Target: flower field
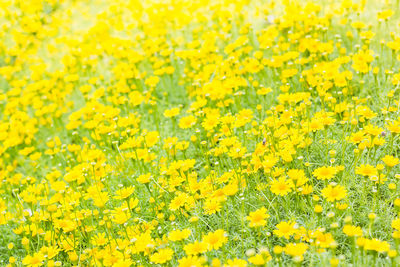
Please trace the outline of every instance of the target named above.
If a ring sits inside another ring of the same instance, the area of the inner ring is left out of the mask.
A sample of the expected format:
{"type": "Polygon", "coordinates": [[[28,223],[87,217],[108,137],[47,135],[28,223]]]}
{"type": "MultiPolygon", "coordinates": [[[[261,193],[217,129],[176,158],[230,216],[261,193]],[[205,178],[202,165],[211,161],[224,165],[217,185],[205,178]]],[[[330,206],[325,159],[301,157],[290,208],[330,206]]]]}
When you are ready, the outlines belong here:
{"type": "Polygon", "coordinates": [[[0,7],[0,266],[213,266],[400,266],[400,3],[395,0],[281,0],[112,0],[2,0],[0,7]]]}

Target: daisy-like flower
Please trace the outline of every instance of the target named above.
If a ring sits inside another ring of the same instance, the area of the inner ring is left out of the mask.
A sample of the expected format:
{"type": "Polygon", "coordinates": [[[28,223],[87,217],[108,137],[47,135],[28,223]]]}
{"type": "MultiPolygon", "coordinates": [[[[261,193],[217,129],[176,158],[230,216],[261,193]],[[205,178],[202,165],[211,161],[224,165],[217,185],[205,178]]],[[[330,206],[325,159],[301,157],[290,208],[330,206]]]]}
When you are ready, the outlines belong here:
{"type": "Polygon", "coordinates": [[[322,180],[327,180],[331,179],[335,176],[337,172],[337,168],[336,168],[332,166],[324,166],[319,168],[318,168],[313,171],[313,174],[317,179],[322,180]]]}
{"type": "Polygon", "coordinates": [[[249,213],[249,216],[247,216],[247,220],[249,220],[249,226],[252,227],[257,227],[264,226],[266,223],[266,219],[268,219],[270,217],[268,213],[267,215],[267,209],[264,207],[261,208],[255,211],[249,213]]]}
{"type": "Polygon", "coordinates": [[[204,242],[209,245],[209,249],[211,250],[214,249],[216,250],[223,246],[223,245],[228,241],[227,234],[224,230],[220,229],[217,230],[209,233],[205,236],[204,235],[203,242],[204,242]]]}
{"type": "Polygon", "coordinates": [[[158,264],[162,264],[167,262],[171,260],[174,253],[174,251],[173,250],[169,248],[164,248],[166,249],[161,249],[159,250],[155,253],[150,256],[150,261],[153,263],[158,264]]]}
{"type": "Polygon", "coordinates": [[[371,165],[367,164],[363,164],[359,166],[356,169],[355,173],[363,176],[367,176],[369,177],[373,176],[377,176],[378,174],[377,168],[371,165]]]}
{"type": "Polygon", "coordinates": [[[291,192],[294,185],[291,179],[287,179],[283,176],[278,179],[274,179],[274,180],[270,182],[270,188],[271,192],[277,195],[284,196],[291,192]]]}
{"type": "Polygon", "coordinates": [[[322,190],[322,194],[326,199],[327,201],[332,202],[341,200],[345,198],[347,194],[347,191],[343,186],[339,185],[333,186],[335,185],[330,184],[322,190]]]}
{"type": "Polygon", "coordinates": [[[296,222],[290,221],[283,221],[276,225],[276,229],[272,232],[279,237],[283,237],[287,239],[291,238],[289,237],[297,233],[297,227],[298,229],[296,222]]]}
{"type": "Polygon", "coordinates": [[[400,163],[400,160],[397,158],[393,156],[389,155],[385,155],[382,159],[383,162],[389,167],[393,167],[400,163]]]}
{"type": "Polygon", "coordinates": [[[132,186],[128,186],[130,187],[127,187],[120,189],[116,191],[116,196],[113,197],[116,199],[117,199],[121,200],[129,198],[133,193],[135,188],[132,186]]]}

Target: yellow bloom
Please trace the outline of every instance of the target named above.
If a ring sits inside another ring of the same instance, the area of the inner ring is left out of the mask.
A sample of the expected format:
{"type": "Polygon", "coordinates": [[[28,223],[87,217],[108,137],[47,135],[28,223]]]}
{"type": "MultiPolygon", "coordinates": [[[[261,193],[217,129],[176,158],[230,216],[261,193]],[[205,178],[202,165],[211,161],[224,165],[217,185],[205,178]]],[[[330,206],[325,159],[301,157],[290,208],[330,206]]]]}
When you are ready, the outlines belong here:
{"type": "Polygon", "coordinates": [[[337,171],[337,170],[335,167],[331,166],[324,166],[319,168],[318,168],[313,171],[313,174],[317,179],[322,180],[327,180],[331,179],[336,175],[337,171]]]}
{"type": "Polygon", "coordinates": [[[147,174],[143,174],[141,175],[137,178],[135,179],[140,183],[145,184],[150,182],[151,176],[151,174],[149,173],[147,174]]]}
{"type": "Polygon", "coordinates": [[[204,205],[204,214],[209,215],[213,214],[220,211],[222,207],[220,202],[215,199],[211,198],[213,199],[207,199],[204,205]]]}
{"type": "Polygon", "coordinates": [[[194,243],[190,243],[185,245],[183,249],[187,255],[196,255],[201,254],[207,251],[208,249],[208,244],[204,242],[200,242],[196,241],[194,243]]]}
{"type": "Polygon", "coordinates": [[[205,258],[204,257],[192,256],[189,256],[181,258],[178,262],[179,263],[178,267],[199,267],[204,266],[205,260],[205,258]]]}
{"type": "Polygon", "coordinates": [[[399,231],[400,231],[400,218],[398,218],[393,220],[392,219],[391,226],[391,227],[399,231]]]}
{"type": "Polygon", "coordinates": [[[229,259],[224,266],[229,267],[245,267],[247,266],[247,262],[245,260],[241,259],[229,259]]]}
{"type": "Polygon", "coordinates": [[[42,266],[44,262],[45,258],[45,257],[41,252],[37,252],[32,255],[32,256],[30,255],[26,256],[23,260],[22,262],[23,264],[28,266],[29,267],[35,267],[42,266]]]}
{"type": "Polygon", "coordinates": [[[265,207],[263,207],[255,211],[249,213],[249,216],[247,216],[247,220],[251,221],[249,222],[249,226],[251,227],[255,227],[264,226],[266,223],[266,219],[268,219],[270,217],[268,213],[267,215],[267,211],[265,207]]]}
{"type": "Polygon", "coordinates": [[[356,168],[356,172],[354,173],[364,176],[369,176],[367,177],[376,176],[378,175],[377,169],[375,167],[368,164],[362,164],[356,168]]]}
{"type": "Polygon", "coordinates": [[[177,116],[179,114],[180,110],[179,108],[171,108],[173,109],[165,110],[163,115],[168,118],[177,116]]]}
{"type": "Polygon", "coordinates": [[[390,250],[390,246],[388,242],[386,241],[382,241],[378,239],[374,238],[375,239],[365,239],[364,248],[366,250],[373,250],[380,253],[387,252],[390,250]]]}
{"type": "Polygon", "coordinates": [[[294,187],[293,183],[291,179],[286,179],[285,177],[281,177],[278,179],[274,179],[274,180],[270,182],[270,188],[271,192],[277,195],[283,196],[286,195],[291,192],[293,187],[294,187]]]}
{"type": "Polygon", "coordinates": [[[345,225],[343,228],[343,233],[350,237],[356,236],[357,237],[364,235],[363,234],[362,229],[360,227],[352,225],[345,225]]]}
{"type": "Polygon", "coordinates": [[[188,238],[191,233],[192,232],[188,229],[183,229],[185,230],[175,230],[170,232],[168,236],[168,239],[175,242],[176,241],[180,241],[188,238]]]}
{"type": "Polygon", "coordinates": [[[397,165],[398,163],[399,165],[400,160],[397,158],[390,155],[385,155],[382,159],[383,162],[389,167],[393,167],[397,165]]]}
{"type": "Polygon", "coordinates": [[[179,127],[183,129],[187,129],[192,127],[196,124],[197,120],[195,116],[189,115],[191,116],[184,117],[180,119],[179,123],[179,127]]]}
{"type": "Polygon", "coordinates": [[[214,249],[216,250],[223,246],[223,244],[224,244],[228,241],[227,234],[224,230],[220,229],[213,232],[208,233],[203,239],[203,242],[207,243],[209,246],[210,250],[214,249]]]}
{"type": "Polygon", "coordinates": [[[330,184],[321,191],[322,195],[330,202],[341,200],[346,197],[347,193],[347,191],[343,186],[339,185],[334,186],[330,184]]]}
{"type": "Polygon", "coordinates": [[[300,257],[301,260],[303,256],[303,255],[307,250],[308,249],[308,245],[304,243],[289,243],[283,249],[285,253],[293,257],[300,257]]]}
{"type": "Polygon", "coordinates": [[[130,187],[127,187],[117,190],[115,194],[117,195],[113,198],[121,200],[126,199],[132,195],[134,191],[135,188],[132,186],[128,186],[130,187]]]}
{"type": "Polygon", "coordinates": [[[272,232],[279,237],[283,237],[287,239],[291,238],[289,237],[297,233],[297,226],[296,222],[290,221],[286,221],[288,222],[283,221],[276,225],[276,229],[272,232]]]}
{"type": "Polygon", "coordinates": [[[166,249],[161,249],[159,250],[155,253],[150,256],[150,261],[153,263],[158,264],[162,264],[167,262],[171,260],[174,253],[172,249],[168,248],[164,248],[166,249]]]}

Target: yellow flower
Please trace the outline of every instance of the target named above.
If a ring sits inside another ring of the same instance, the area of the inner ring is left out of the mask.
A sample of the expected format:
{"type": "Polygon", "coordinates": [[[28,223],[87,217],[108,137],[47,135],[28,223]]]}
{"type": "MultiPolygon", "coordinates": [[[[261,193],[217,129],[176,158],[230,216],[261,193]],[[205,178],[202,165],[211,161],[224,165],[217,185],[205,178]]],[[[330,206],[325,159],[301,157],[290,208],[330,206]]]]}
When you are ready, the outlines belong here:
{"type": "Polygon", "coordinates": [[[157,143],[160,138],[159,133],[156,131],[150,131],[152,132],[148,132],[145,136],[145,142],[147,147],[152,147],[157,143]]]}
{"type": "Polygon", "coordinates": [[[194,243],[190,243],[185,245],[183,249],[184,249],[185,253],[189,255],[196,255],[201,254],[207,251],[208,249],[208,244],[204,242],[200,242],[196,241],[194,243]]]}
{"type": "Polygon", "coordinates": [[[229,259],[224,266],[229,267],[245,267],[247,266],[247,262],[245,260],[241,259],[229,259]]]}
{"type": "Polygon", "coordinates": [[[259,95],[265,95],[273,91],[272,90],[270,87],[265,88],[267,87],[263,87],[259,89],[258,89],[256,93],[259,95]]]}
{"type": "Polygon", "coordinates": [[[204,214],[209,215],[213,214],[220,211],[222,207],[220,202],[215,199],[211,198],[213,199],[207,199],[204,205],[204,214]]]}
{"type": "Polygon", "coordinates": [[[330,184],[321,191],[322,195],[330,202],[341,200],[346,197],[347,193],[347,191],[343,186],[339,185],[334,186],[330,184]]]}
{"type": "Polygon", "coordinates": [[[364,235],[363,234],[362,229],[360,227],[352,225],[345,225],[343,228],[343,233],[350,237],[356,236],[357,237],[364,235]]]}
{"type": "Polygon", "coordinates": [[[374,238],[375,239],[365,239],[364,248],[366,250],[373,250],[380,253],[387,252],[390,250],[390,246],[388,242],[386,241],[382,241],[378,239],[374,238]]]}
{"type": "Polygon", "coordinates": [[[197,120],[193,115],[189,115],[191,116],[184,117],[180,119],[179,123],[179,127],[182,129],[187,129],[192,127],[196,124],[197,120]]]}
{"type": "Polygon", "coordinates": [[[108,239],[106,237],[106,233],[98,233],[97,235],[92,238],[92,243],[97,246],[102,246],[108,243],[108,239]]]}
{"type": "Polygon", "coordinates": [[[127,187],[120,189],[116,191],[116,196],[114,196],[114,199],[118,199],[121,200],[126,199],[132,195],[134,191],[135,188],[132,186],[128,186],[130,187],[127,187]]]}
{"type": "Polygon", "coordinates": [[[183,229],[185,230],[175,230],[170,232],[168,236],[168,239],[175,242],[176,241],[180,241],[188,238],[191,233],[192,232],[188,229],[183,229]]]}
{"type": "Polygon", "coordinates": [[[399,165],[400,160],[397,158],[390,155],[385,155],[382,159],[383,162],[389,167],[393,167],[397,165],[398,163],[399,165]]]}
{"type": "Polygon", "coordinates": [[[388,10],[385,10],[378,12],[377,16],[378,20],[386,20],[391,17],[394,13],[394,11],[390,9],[386,9],[388,10]]]}
{"type": "Polygon", "coordinates": [[[266,261],[263,256],[264,255],[258,254],[254,256],[253,256],[248,259],[250,263],[251,263],[257,266],[264,266],[266,262],[266,261]]]}
{"type": "Polygon", "coordinates": [[[293,187],[294,187],[293,183],[291,179],[286,179],[285,177],[281,177],[278,179],[274,179],[274,180],[270,182],[270,188],[271,192],[277,195],[283,196],[286,195],[291,192],[293,187]]]}
{"type": "Polygon", "coordinates": [[[223,246],[223,244],[224,244],[228,241],[227,234],[224,230],[220,229],[217,230],[209,233],[205,236],[203,238],[203,242],[207,243],[209,246],[210,250],[214,249],[216,250],[223,246]]]}
{"type": "Polygon", "coordinates": [[[363,164],[359,166],[358,166],[355,173],[364,176],[369,176],[367,177],[376,176],[378,175],[377,169],[374,166],[367,164],[363,164]]]}
{"type": "Polygon", "coordinates": [[[306,176],[304,170],[300,169],[291,169],[289,170],[288,170],[287,174],[292,181],[294,181],[295,184],[297,188],[301,187],[302,186],[309,180],[306,176]]]}
{"type": "Polygon", "coordinates": [[[32,256],[30,255],[26,256],[23,260],[22,262],[23,264],[28,266],[29,267],[35,267],[42,266],[45,259],[45,257],[41,252],[37,252],[32,255],[32,256]]]}
{"type": "Polygon", "coordinates": [[[392,219],[391,226],[391,227],[399,231],[400,231],[400,218],[398,218],[393,220],[392,219]]]}
{"type": "Polygon", "coordinates": [[[145,184],[150,182],[151,177],[151,173],[147,173],[149,174],[143,174],[141,175],[137,178],[135,179],[140,183],[145,184]]]}
{"type": "Polygon", "coordinates": [[[161,249],[159,250],[155,253],[150,256],[150,261],[153,263],[158,264],[162,264],[167,262],[171,260],[174,253],[172,249],[168,248],[164,248],[166,249],[161,249]]]}
{"type": "Polygon", "coordinates": [[[316,245],[322,248],[328,248],[336,246],[336,243],[331,233],[323,233],[319,231],[316,231],[315,237],[315,241],[314,241],[316,245]]]}
{"type": "Polygon", "coordinates": [[[113,222],[117,223],[118,224],[123,224],[127,222],[130,217],[131,217],[129,212],[127,208],[124,208],[121,207],[114,209],[112,213],[113,215],[113,222]]]}
{"type": "Polygon", "coordinates": [[[283,251],[287,254],[293,257],[299,257],[301,260],[303,256],[303,255],[307,250],[308,249],[308,245],[304,243],[289,243],[284,247],[283,251]]]}
{"type": "Polygon", "coordinates": [[[324,166],[319,168],[318,168],[313,171],[313,174],[317,179],[322,180],[327,180],[331,179],[336,175],[337,171],[338,170],[334,167],[330,166],[324,166]]]}
{"type": "Polygon", "coordinates": [[[169,209],[173,211],[174,211],[184,206],[186,202],[187,198],[188,200],[188,195],[184,193],[180,193],[173,199],[169,205],[169,209]]]}
{"type": "Polygon", "coordinates": [[[283,221],[276,225],[276,229],[272,232],[279,237],[283,237],[287,239],[291,238],[289,237],[297,233],[297,226],[296,222],[290,221],[287,222],[283,221]]]}
{"type": "Polygon", "coordinates": [[[247,220],[251,221],[249,222],[249,226],[251,227],[255,227],[264,226],[266,223],[266,219],[268,219],[270,217],[268,213],[267,215],[267,211],[265,207],[263,207],[255,211],[249,213],[249,216],[247,216],[247,220]]]}
{"type": "Polygon", "coordinates": [[[263,266],[272,259],[271,255],[268,250],[269,249],[264,248],[260,248],[259,253],[249,258],[248,261],[253,264],[259,266],[263,266]]]}
{"type": "Polygon", "coordinates": [[[323,207],[320,205],[315,205],[314,207],[314,211],[317,213],[321,213],[323,211],[323,207]]]}
{"type": "Polygon", "coordinates": [[[168,118],[177,116],[179,114],[180,110],[179,108],[171,108],[173,109],[165,110],[164,112],[164,116],[168,118]]]}
{"type": "Polygon", "coordinates": [[[205,258],[204,257],[192,256],[189,256],[181,258],[178,262],[179,263],[178,267],[199,267],[204,266],[205,260],[205,258]]]}

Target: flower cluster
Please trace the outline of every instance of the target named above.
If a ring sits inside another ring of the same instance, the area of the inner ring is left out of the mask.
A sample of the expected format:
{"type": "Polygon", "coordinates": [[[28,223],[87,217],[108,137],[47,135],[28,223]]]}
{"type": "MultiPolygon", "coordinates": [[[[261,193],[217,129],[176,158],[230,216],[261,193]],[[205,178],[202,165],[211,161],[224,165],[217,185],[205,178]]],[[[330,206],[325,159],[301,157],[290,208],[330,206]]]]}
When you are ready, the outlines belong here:
{"type": "Polygon", "coordinates": [[[5,0],[0,3],[0,206],[0,266],[198,266],[333,265],[374,266],[399,265],[400,219],[400,139],[400,26],[395,18],[400,12],[398,1],[355,1],[167,0],[117,0],[113,1],[97,0],[5,0]]]}

